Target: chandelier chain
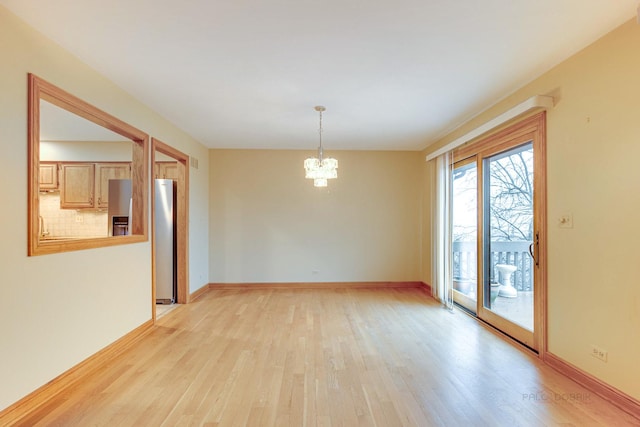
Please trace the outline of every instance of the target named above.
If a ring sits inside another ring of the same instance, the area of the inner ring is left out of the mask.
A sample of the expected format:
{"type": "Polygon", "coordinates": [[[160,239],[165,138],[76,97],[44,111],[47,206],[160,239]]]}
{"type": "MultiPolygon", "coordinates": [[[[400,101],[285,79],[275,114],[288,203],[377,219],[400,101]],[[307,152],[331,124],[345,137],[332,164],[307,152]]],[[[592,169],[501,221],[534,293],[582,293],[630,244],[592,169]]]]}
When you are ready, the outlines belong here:
{"type": "Polygon", "coordinates": [[[319,108],[318,110],[319,114],[319,158],[322,162],[323,155],[322,138],[323,129],[322,124],[322,115],[323,110],[319,108]]]}

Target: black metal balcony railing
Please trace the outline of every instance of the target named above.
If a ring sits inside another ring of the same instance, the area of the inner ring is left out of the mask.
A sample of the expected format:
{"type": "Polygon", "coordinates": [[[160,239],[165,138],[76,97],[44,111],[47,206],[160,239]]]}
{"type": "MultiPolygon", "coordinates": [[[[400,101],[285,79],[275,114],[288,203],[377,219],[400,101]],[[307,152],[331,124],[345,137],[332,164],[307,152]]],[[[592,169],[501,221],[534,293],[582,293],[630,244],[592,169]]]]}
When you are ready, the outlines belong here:
{"type": "MultiPolygon", "coordinates": [[[[491,242],[490,265],[490,282],[499,283],[499,274],[495,267],[498,264],[508,264],[516,266],[517,270],[513,273],[512,280],[513,286],[519,291],[533,291],[533,264],[532,259],[529,254],[529,246],[531,242],[523,241],[507,241],[503,242],[491,242]]],[[[454,279],[466,279],[475,282],[477,277],[477,264],[475,256],[477,249],[475,242],[459,242],[453,242],[453,275],[454,279]]]]}

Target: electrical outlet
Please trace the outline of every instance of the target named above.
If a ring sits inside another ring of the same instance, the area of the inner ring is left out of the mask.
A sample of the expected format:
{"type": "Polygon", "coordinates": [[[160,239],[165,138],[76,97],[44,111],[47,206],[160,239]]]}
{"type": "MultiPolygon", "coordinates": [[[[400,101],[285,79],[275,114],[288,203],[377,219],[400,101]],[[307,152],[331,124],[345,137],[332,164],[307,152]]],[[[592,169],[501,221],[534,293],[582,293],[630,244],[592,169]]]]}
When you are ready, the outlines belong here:
{"type": "Polygon", "coordinates": [[[591,350],[590,354],[594,357],[604,362],[607,362],[608,355],[607,351],[597,346],[593,345],[591,345],[591,350]]]}
{"type": "Polygon", "coordinates": [[[81,215],[76,215],[75,220],[76,223],[83,223],[83,216],[81,215]]]}
{"type": "Polygon", "coordinates": [[[573,221],[572,214],[568,213],[561,215],[558,220],[560,229],[561,228],[573,228],[573,221]]]}

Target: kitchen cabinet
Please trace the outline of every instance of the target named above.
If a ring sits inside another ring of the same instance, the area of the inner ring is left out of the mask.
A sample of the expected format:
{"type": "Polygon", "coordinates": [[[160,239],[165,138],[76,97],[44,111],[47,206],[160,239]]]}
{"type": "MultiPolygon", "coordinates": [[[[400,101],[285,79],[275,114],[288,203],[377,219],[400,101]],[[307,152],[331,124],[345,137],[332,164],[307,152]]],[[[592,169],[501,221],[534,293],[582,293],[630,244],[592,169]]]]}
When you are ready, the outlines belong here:
{"type": "Polygon", "coordinates": [[[155,171],[155,179],[167,179],[178,180],[178,162],[156,162],[154,167],[155,171]]]}
{"type": "Polygon", "coordinates": [[[58,163],[50,163],[40,162],[39,167],[39,191],[54,190],[58,189],[58,163]]]}
{"type": "Polygon", "coordinates": [[[112,179],[131,179],[131,167],[129,163],[97,163],[95,166],[95,181],[96,189],[95,193],[97,197],[95,207],[100,208],[104,208],[108,207],[108,198],[109,180],[112,179]]]}
{"type": "Polygon", "coordinates": [[[109,179],[129,179],[131,174],[130,169],[130,163],[122,162],[115,163],[60,163],[60,205],[61,209],[75,209],[108,208],[108,183],[109,179]]]}
{"type": "Polygon", "coordinates": [[[60,168],[60,203],[61,209],[70,209],[93,208],[94,204],[95,172],[95,164],[91,163],[61,163],[60,168]]]}

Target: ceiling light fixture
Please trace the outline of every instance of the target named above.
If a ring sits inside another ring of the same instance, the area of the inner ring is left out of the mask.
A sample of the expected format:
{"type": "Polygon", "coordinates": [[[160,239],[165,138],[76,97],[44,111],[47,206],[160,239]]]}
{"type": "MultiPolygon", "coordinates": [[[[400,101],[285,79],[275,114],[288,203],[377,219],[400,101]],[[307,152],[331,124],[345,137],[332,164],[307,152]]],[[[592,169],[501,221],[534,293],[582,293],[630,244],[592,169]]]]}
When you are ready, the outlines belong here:
{"type": "Polygon", "coordinates": [[[327,109],[322,106],[317,106],[313,108],[319,113],[319,137],[318,158],[309,158],[304,161],[304,166],[306,173],[305,178],[314,180],[314,187],[327,187],[327,179],[333,179],[337,178],[338,161],[333,158],[323,158],[322,135],[323,130],[322,125],[322,113],[327,109]]]}

